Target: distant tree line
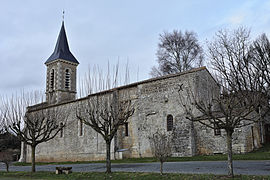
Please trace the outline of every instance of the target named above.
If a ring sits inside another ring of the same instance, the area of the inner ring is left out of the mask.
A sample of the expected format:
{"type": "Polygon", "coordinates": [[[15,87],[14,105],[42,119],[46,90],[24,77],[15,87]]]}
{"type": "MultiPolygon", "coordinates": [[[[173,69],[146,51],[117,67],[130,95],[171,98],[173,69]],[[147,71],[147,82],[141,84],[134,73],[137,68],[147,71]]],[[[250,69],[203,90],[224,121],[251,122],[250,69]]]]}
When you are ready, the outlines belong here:
{"type": "Polygon", "coordinates": [[[9,166],[12,161],[17,160],[17,158],[19,155],[21,144],[21,142],[19,138],[15,135],[5,130],[5,128],[2,128],[0,132],[0,162],[2,162],[6,165],[6,169],[7,173],[9,170],[9,166]]]}
{"type": "Polygon", "coordinates": [[[7,132],[2,132],[0,135],[0,151],[2,151],[8,149],[20,149],[21,145],[21,142],[17,136],[11,133],[7,132]]]}

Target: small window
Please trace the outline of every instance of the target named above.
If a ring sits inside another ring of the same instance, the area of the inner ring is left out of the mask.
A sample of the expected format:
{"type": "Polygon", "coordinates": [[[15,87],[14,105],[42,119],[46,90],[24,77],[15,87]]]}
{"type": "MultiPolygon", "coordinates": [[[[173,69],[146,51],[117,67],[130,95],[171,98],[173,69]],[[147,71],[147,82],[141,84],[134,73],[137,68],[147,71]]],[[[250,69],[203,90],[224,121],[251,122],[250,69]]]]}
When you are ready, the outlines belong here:
{"type": "Polygon", "coordinates": [[[214,135],[217,135],[215,136],[220,135],[221,135],[221,129],[219,128],[218,127],[216,123],[214,125],[214,135]]]}
{"type": "Polygon", "coordinates": [[[50,88],[53,89],[54,89],[54,78],[55,74],[54,76],[55,72],[54,74],[54,69],[52,69],[50,75],[50,88]]]}
{"type": "Polygon", "coordinates": [[[127,122],[124,124],[125,128],[125,136],[129,136],[128,127],[128,123],[127,122]]]}
{"type": "Polygon", "coordinates": [[[61,121],[60,126],[61,130],[60,131],[60,136],[62,139],[63,135],[63,131],[64,125],[61,121]]]}
{"type": "Polygon", "coordinates": [[[79,136],[82,136],[83,134],[83,121],[81,120],[79,120],[79,136]]]}
{"type": "Polygon", "coordinates": [[[70,89],[70,73],[69,69],[66,69],[65,74],[65,89],[70,89]]]}
{"type": "Polygon", "coordinates": [[[167,118],[167,131],[172,131],[173,129],[173,116],[172,115],[168,115],[167,118]]]}

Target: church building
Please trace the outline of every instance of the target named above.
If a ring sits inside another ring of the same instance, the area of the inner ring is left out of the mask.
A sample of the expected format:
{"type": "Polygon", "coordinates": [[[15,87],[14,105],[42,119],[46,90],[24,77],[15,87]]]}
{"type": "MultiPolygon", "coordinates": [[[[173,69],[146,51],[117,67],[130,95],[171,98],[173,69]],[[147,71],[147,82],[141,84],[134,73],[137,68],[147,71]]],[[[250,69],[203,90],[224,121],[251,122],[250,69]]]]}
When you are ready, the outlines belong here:
{"type": "MultiPolygon", "coordinates": [[[[132,158],[149,157],[153,156],[150,146],[149,137],[158,130],[168,133],[172,138],[173,156],[179,157],[184,156],[192,156],[202,154],[226,153],[226,140],[225,131],[222,130],[218,132],[196,123],[190,121],[185,118],[185,113],[179,101],[179,88],[190,88],[190,90],[199,94],[198,98],[204,98],[208,91],[219,93],[219,86],[206,68],[205,66],[180,73],[168,75],[137,82],[111,89],[111,93],[116,92],[120,94],[124,94],[128,91],[130,100],[135,104],[135,112],[125,125],[120,127],[115,138],[112,140],[111,151],[112,159],[123,158],[132,158]]],[[[104,160],[106,157],[106,146],[102,136],[90,127],[82,124],[76,116],[75,107],[80,103],[87,103],[90,95],[82,98],[76,99],[76,73],[79,62],[71,52],[69,46],[63,21],[54,51],[45,63],[47,69],[46,80],[46,98],[47,108],[60,106],[64,108],[72,107],[74,112],[68,117],[67,124],[61,132],[53,139],[47,142],[39,144],[36,149],[36,162],[42,162],[81,161],[104,160]]],[[[244,127],[234,132],[233,151],[236,153],[242,153],[250,151],[261,146],[262,140],[261,132],[258,125],[244,127]]],[[[31,161],[31,147],[26,147],[22,153],[28,163],[31,161]]],[[[103,96],[99,92],[90,96],[103,96]]],[[[35,108],[39,105],[29,107],[30,110],[35,108]]],[[[124,96],[120,96],[119,101],[123,100],[124,96]]]]}

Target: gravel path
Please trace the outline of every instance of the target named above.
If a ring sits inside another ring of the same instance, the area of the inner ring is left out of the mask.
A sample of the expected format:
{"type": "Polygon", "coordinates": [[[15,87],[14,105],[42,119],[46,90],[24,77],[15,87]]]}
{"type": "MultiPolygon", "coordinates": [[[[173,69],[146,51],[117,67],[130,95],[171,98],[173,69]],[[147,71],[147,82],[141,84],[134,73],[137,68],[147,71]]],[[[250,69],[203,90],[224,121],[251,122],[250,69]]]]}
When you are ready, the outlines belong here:
{"type": "MultiPolygon", "coordinates": [[[[170,162],[164,163],[164,172],[177,173],[197,173],[202,174],[206,173],[219,174],[227,174],[227,168],[226,170],[227,165],[226,161],[192,161],[188,162],[170,162]]],[[[266,161],[234,161],[233,165],[235,174],[258,175],[270,175],[270,161],[268,160],[266,161]]],[[[104,172],[106,168],[105,163],[92,163],[88,164],[81,164],[59,165],[48,165],[36,166],[36,171],[55,171],[55,166],[71,166],[74,172],[86,172],[90,171],[99,172],[104,172]]],[[[112,171],[140,172],[159,172],[159,163],[127,163],[123,164],[112,164],[112,171]]],[[[31,166],[11,166],[9,171],[31,171],[31,166]]],[[[4,164],[0,164],[0,170],[6,169],[5,168],[4,164]]]]}

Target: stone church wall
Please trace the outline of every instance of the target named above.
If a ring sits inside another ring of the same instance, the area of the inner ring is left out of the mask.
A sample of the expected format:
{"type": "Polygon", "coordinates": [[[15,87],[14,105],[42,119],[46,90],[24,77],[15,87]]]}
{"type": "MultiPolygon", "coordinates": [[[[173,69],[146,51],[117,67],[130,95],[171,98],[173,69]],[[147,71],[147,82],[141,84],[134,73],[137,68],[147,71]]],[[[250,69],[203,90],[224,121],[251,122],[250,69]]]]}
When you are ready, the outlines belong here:
{"type": "MultiPolygon", "coordinates": [[[[135,110],[134,114],[128,121],[128,134],[126,137],[125,126],[120,127],[111,145],[112,160],[115,156],[117,151],[123,151],[123,158],[151,157],[152,155],[149,141],[149,137],[158,130],[170,134],[172,138],[173,156],[192,156],[198,154],[205,154],[224,153],[226,147],[225,132],[221,131],[221,136],[215,136],[213,130],[205,127],[198,123],[193,123],[185,118],[185,113],[180,104],[179,92],[189,87],[190,92],[194,92],[198,94],[198,98],[207,98],[207,94],[212,93],[218,93],[218,87],[214,80],[206,69],[202,69],[164,78],[154,79],[117,88],[112,91],[118,93],[120,103],[130,99],[135,106],[135,110]],[[167,131],[167,115],[173,115],[173,131],[167,131]]],[[[79,121],[76,117],[76,108],[79,103],[86,104],[89,97],[56,105],[67,109],[71,108],[71,113],[68,119],[67,124],[63,131],[63,138],[59,134],[53,139],[45,143],[38,145],[36,151],[36,161],[79,161],[104,160],[106,151],[105,142],[101,136],[91,128],[83,123],[83,132],[81,137],[79,131],[79,121]]],[[[253,127],[253,141],[249,143],[250,127],[246,127],[246,129],[237,130],[234,134],[234,151],[244,152],[253,148],[249,145],[255,146],[255,138],[258,146],[258,134],[257,127],[253,127]]],[[[31,152],[28,146],[27,155],[27,161],[29,162],[31,158],[31,152]]],[[[182,99],[187,99],[188,94],[182,93],[182,99]]]]}
{"type": "MultiPolygon", "coordinates": [[[[75,109],[79,102],[75,102],[63,104],[64,105],[60,105],[69,111],[72,111],[67,121],[66,127],[64,127],[63,132],[63,137],[60,137],[60,133],[53,139],[47,142],[39,144],[36,149],[36,158],[37,162],[50,162],[71,161],[81,161],[100,160],[104,160],[105,155],[106,151],[106,147],[105,142],[102,137],[98,134],[90,127],[83,124],[83,132],[81,137],[79,134],[79,121],[76,116],[75,109]]],[[[30,147],[27,147],[27,162],[31,162],[31,151],[30,147]]],[[[80,104],[86,102],[86,100],[81,100],[80,104]]],[[[112,151],[114,151],[113,146],[114,142],[112,142],[112,151]]],[[[112,157],[114,155],[112,152],[112,157]]]]}
{"type": "Polygon", "coordinates": [[[193,123],[185,118],[185,114],[179,102],[179,88],[191,87],[192,92],[195,88],[194,82],[195,84],[196,77],[201,77],[201,74],[208,73],[204,70],[200,71],[194,72],[170,78],[139,84],[134,92],[134,101],[136,105],[136,111],[129,123],[129,136],[125,136],[124,127],[119,128],[117,139],[118,139],[118,149],[125,149],[124,157],[128,158],[133,157],[151,157],[152,155],[149,141],[149,137],[157,131],[157,130],[166,132],[171,135],[173,143],[173,156],[191,156],[196,154],[194,133],[193,128],[193,123]],[[167,131],[167,116],[172,114],[173,118],[174,127],[172,131],[167,131]]]}
{"type": "MultiPolygon", "coordinates": [[[[186,86],[194,81],[196,74],[205,73],[207,72],[203,70],[181,75],[136,84],[117,89],[120,103],[130,98],[135,105],[135,114],[129,119],[128,126],[129,134],[127,137],[123,132],[123,127],[120,128],[116,137],[112,143],[112,156],[116,150],[123,149],[127,150],[123,153],[124,157],[150,157],[152,154],[148,137],[158,130],[165,131],[169,134],[172,134],[173,140],[174,156],[190,156],[195,154],[194,149],[194,140],[192,127],[192,123],[184,118],[184,113],[179,104],[178,93],[179,85],[186,86]],[[166,118],[170,113],[173,117],[174,125],[173,131],[167,132],[166,118]]],[[[53,139],[37,146],[36,155],[37,161],[77,161],[98,160],[105,159],[105,143],[102,137],[92,129],[89,126],[83,125],[83,135],[79,137],[79,120],[76,118],[75,109],[78,103],[86,103],[87,98],[83,98],[68,103],[64,103],[60,106],[67,108],[72,108],[71,113],[68,119],[67,124],[63,131],[63,138],[59,134],[53,139]]],[[[28,147],[27,156],[27,161],[30,161],[30,150],[28,147]]]]}
{"type": "MultiPolygon", "coordinates": [[[[226,142],[226,134],[225,130],[221,130],[221,135],[215,135],[214,130],[203,125],[197,122],[194,125],[194,130],[195,135],[194,135],[196,143],[196,154],[200,155],[205,154],[209,155],[210,154],[222,154],[226,153],[227,149],[226,142]]],[[[236,128],[232,136],[233,140],[232,144],[233,148],[233,153],[244,153],[249,152],[257,148],[261,147],[260,134],[260,130],[258,124],[255,124],[240,128],[236,128]]],[[[207,74],[201,74],[201,76],[197,77],[196,81],[197,91],[201,99],[207,102],[207,100],[211,99],[211,96],[215,97],[219,95],[218,87],[217,84],[213,78],[208,78],[207,74]]]]}
{"type": "MultiPolygon", "coordinates": [[[[195,123],[196,138],[197,152],[198,155],[203,155],[203,154],[207,155],[216,154],[223,154],[227,153],[226,138],[226,134],[225,130],[221,130],[221,134],[219,135],[215,135],[214,130],[207,127],[201,124],[197,123],[195,123]]],[[[260,134],[260,130],[258,124],[253,124],[255,125],[251,125],[244,127],[240,128],[236,128],[233,134],[232,139],[233,137],[232,145],[233,153],[237,154],[249,152],[262,146],[260,138],[261,138],[260,134]]]]}

